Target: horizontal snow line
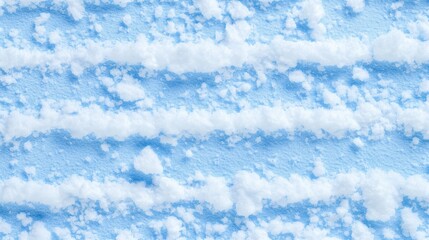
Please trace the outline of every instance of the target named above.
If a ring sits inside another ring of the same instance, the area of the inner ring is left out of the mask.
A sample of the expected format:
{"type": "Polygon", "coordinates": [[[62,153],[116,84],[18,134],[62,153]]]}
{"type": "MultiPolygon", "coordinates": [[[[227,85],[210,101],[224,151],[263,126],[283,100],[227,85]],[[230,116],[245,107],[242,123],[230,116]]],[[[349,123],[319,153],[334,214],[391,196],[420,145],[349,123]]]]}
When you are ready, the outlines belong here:
{"type": "Polygon", "coordinates": [[[241,67],[247,64],[259,69],[275,68],[282,69],[294,67],[299,63],[313,63],[325,66],[333,66],[340,67],[353,65],[359,62],[382,61],[404,63],[426,63],[429,59],[429,43],[415,39],[409,38],[402,32],[398,30],[393,30],[380,36],[371,44],[366,44],[355,38],[335,40],[311,41],[289,41],[278,36],[268,44],[260,43],[250,44],[243,41],[230,43],[217,43],[210,39],[206,39],[195,42],[174,43],[170,41],[161,41],[149,42],[146,38],[141,36],[132,42],[97,42],[87,41],[87,45],[74,48],[59,47],[53,52],[33,49],[22,49],[14,47],[0,48],[0,68],[6,70],[14,68],[31,67],[40,67],[45,69],[56,70],[61,69],[62,65],[70,65],[73,73],[79,75],[85,68],[110,61],[120,64],[140,65],[153,70],[168,70],[175,73],[196,72],[213,72],[226,67],[241,67]]]}
{"type": "Polygon", "coordinates": [[[75,20],[79,20],[83,18],[85,14],[85,4],[92,4],[96,5],[105,4],[116,5],[122,7],[126,7],[127,4],[138,0],[104,0],[100,1],[92,0],[57,0],[53,1],[43,0],[0,0],[0,11],[4,11],[14,13],[17,9],[22,8],[44,8],[52,6],[55,6],[54,10],[59,8],[64,7],[70,16],[75,20]]]}
{"type": "Polygon", "coordinates": [[[396,209],[400,208],[404,197],[422,202],[429,203],[429,192],[421,190],[429,188],[429,181],[423,175],[415,175],[404,177],[397,173],[373,169],[366,173],[356,172],[340,173],[331,177],[322,177],[314,179],[298,175],[292,175],[288,178],[272,175],[268,179],[250,171],[238,171],[230,182],[221,177],[196,175],[185,183],[181,183],[174,179],[160,175],[153,176],[153,186],[147,186],[143,183],[132,183],[116,178],[104,181],[92,181],[79,176],[72,176],[60,183],[54,183],[50,184],[34,180],[25,181],[15,177],[0,182],[0,203],[25,204],[40,204],[48,206],[55,210],[65,209],[79,201],[90,201],[99,202],[101,207],[108,212],[109,207],[124,203],[132,203],[139,208],[145,211],[149,211],[153,208],[159,209],[171,203],[198,201],[202,203],[207,203],[214,212],[234,210],[239,216],[249,216],[262,212],[264,207],[285,207],[291,204],[307,201],[311,204],[323,203],[330,204],[341,198],[347,198],[362,201],[366,211],[366,220],[383,221],[389,221],[395,214],[396,209]],[[195,181],[201,183],[195,188],[195,181]]]}
{"type": "Polygon", "coordinates": [[[75,138],[80,138],[90,135],[100,138],[113,138],[119,140],[124,140],[131,136],[139,136],[147,138],[156,138],[164,135],[174,137],[205,137],[217,131],[230,135],[253,134],[259,131],[269,134],[281,131],[285,131],[291,134],[298,131],[313,133],[317,138],[332,137],[341,138],[349,134],[364,136],[374,139],[382,138],[385,132],[404,129],[407,135],[417,132],[421,133],[425,139],[429,139],[429,105],[423,102],[419,108],[402,108],[395,103],[377,102],[373,103],[365,102],[359,104],[355,111],[343,106],[332,108],[306,108],[301,106],[281,105],[271,107],[267,106],[260,106],[237,111],[196,109],[191,111],[183,108],[144,110],[104,110],[98,105],[81,106],[79,102],[71,101],[63,102],[45,102],[40,111],[18,110],[0,112],[0,133],[6,141],[16,138],[30,136],[33,132],[46,133],[59,129],[67,131],[75,138]]]}
{"type": "Polygon", "coordinates": [[[358,61],[365,61],[370,60],[370,52],[367,46],[357,39],[328,40],[316,42],[306,41],[288,41],[278,37],[268,44],[257,43],[252,45],[245,42],[227,44],[223,43],[218,44],[210,39],[201,40],[197,42],[175,43],[168,41],[149,42],[143,37],[139,37],[135,42],[119,42],[115,43],[103,42],[90,42],[85,45],[75,49],[67,48],[59,48],[52,52],[32,49],[21,49],[13,47],[0,49],[0,68],[5,69],[28,67],[40,67],[54,70],[60,69],[62,65],[71,65],[73,73],[78,74],[87,67],[110,61],[120,64],[140,65],[153,70],[168,70],[178,74],[188,72],[213,72],[226,67],[241,67],[246,64],[259,68],[264,68],[274,63],[278,66],[287,67],[294,67],[299,62],[317,63],[326,66],[336,66],[340,67],[353,64],[358,61]]]}

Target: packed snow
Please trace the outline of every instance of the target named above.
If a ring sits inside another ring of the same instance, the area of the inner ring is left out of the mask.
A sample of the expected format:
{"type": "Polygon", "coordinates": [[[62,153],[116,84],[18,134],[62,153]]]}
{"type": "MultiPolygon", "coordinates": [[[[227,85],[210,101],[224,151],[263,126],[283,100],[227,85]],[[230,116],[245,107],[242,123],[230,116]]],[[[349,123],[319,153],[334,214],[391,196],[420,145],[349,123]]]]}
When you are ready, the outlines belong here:
{"type": "Polygon", "coordinates": [[[325,0],[278,1],[200,0],[173,1],[113,0],[0,0],[0,206],[0,239],[40,240],[103,239],[129,240],[146,239],[349,239],[358,240],[393,239],[429,239],[429,68],[429,3],[425,1],[325,0]]]}

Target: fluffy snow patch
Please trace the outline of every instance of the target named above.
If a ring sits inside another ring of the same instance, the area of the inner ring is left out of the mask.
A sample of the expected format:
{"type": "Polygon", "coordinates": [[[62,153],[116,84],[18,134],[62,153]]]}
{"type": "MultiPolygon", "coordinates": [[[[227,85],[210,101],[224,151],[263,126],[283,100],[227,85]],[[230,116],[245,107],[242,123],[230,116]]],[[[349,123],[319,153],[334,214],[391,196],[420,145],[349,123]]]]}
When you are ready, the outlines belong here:
{"type": "Polygon", "coordinates": [[[304,89],[308,91],[311,90],[312,86],[311,84],[314,79],[311,75],[307,75],[301,71],[300,70],[296,70],[289,73],[288,77],[290,81],[296,83],[300,83],[304,89]]]}
{"type": "Polygon", "coordinates": [[[42,222],[36,222],[30,227],[30,231],[28,232],[24,232],[20,233],[19,238],[19,240],[51,240],[51,232],[46,229],[46,228],[42,222]]]}
{"type": "Polygon", "coordinates": [[[422,93],[428,93],[429,91],[429,80],[423,80],[419,85],[419,91],[422,93]]]}
{"type": "Polygon", "coordinates": [[[23,145],[24,149],[28,152],[32,152],[31,151],[33,147],[32,143],[30,141],[26,141],[23,145]]]}
{"type": "Polygon", "coordinates": [[[75,20],[79,20],[83,18],[85,13],[84,3],[83,0],[66,0],[68,5],[68,7],[67,9],[69,13],[73,18],[75,20]]]}
{"type": "Polygon", "coordinates": [[[155,221],[151,223],[152,228],[153,228],[159,233],[161,233],[162,229],[166,229],[167,235],[166,239],[168,240],[181,239],[180,237],[182,236],[182,231],[184,231],[183,222],[176,218],[177,217],[169,216],[171,217],[167,217],[164,221],[155,221]]]}
{"type": "Polygon", "coordinates": [[[134,168],[137,170],[142,172],[146,174],[162,174],[163,170],[163,167],[160,160],[158,156],[149,145],[142,150],[138,156],[134,158],[134,168]]]}
{"type": "Polygon", "coordinates": [[[336,94],[332,92],[327,89],[324,89],[322,95],[323,95],[323,99],[324,103],[332,107],[334,107],[340,105],[342,102],[340,97],[336,94]]]}
{"type": "Polygon", "coordinates": [[[365,81],[369,79],[369,73],[364,69],[360,67],[354,67],[353,70],[353,74],[352,78],[356,80],[363,81],[365,81]]]}
{"type": "Polygon", "coordinates": [[[6,234],[10,234],[12,231],[12,226],[4,220],[5,219],[0,218],[0,233],[6,234]]]}
{"type": "Polygon", "coordinates": [[[26,167],[25,166],[24,171],[28,177],[32,177],[36,175],[36,168],[33,166],[29,166],[31,167],[26,167]]]}
{"type": "Polygon", "coordinates": [[[314,39],[322,39],[326,32],[326,28],[325,25],[321,23],[321,21],[325,15],[325,12],[323,4],[321,0],[304,0],[297,4],[300,6],[300,10],[298,14],[299,19],[307,21],[308,27],[313,30],[311,34],[314,39]]]}
{"type": "Polygon", "coordinates": [[[193,157],[193,153],[191,149],[189,149],[185,151],[185,156],[188,158],[192,158],[193,157]]]}
{"type": "Polygon", "coordinates": [[[253,15],[251,11],[244,5],[241,2],[237,1],[233,1],[228,4],[228,11],[232,18],[235,19],[243,19],[247,17],[249,17],[253,15]]]}
{"type": "Polygon", "coordinates": [[[102,143],[100,146],[100,147],[102,151],[107,153],[108,151],[109,153],[109,148],[110,148],[109,144],[105,143],[102,143]]]}
{"type": "Polygon", "coordinates": [[[17,214],[16,218],[20,221],[21,221],[22,226],[27,226],[32,223],[33,219],[30,217],[26,217],[28,216],[24,213],[22,212],[18,214],[17,214]]]}
{"type": "Polygon", "coordinates": [[[8,85],[16,83],[16,79],[13,76],[9,75],[3,75],[5,76],[0,76],[0,82],[4,85],[8,85]]]}
{"type": "Polygon", "coordinates": [[[374,59],[380,61],[396,62],[405,63],[421,63],[425,62],[429,60],[429,55],[426,53],[429,46],[429,43],[426,41],[421,41],[417,39],[410,38],[403,32],[397,29],[393,29],[387,33],[379,36],[373,43],[373,51],[374,59]]]}
{"type": "Polygon", "coordinates": [[[196,0],[196,4],[197,6],[200,10],[203,16],[208,20],[212,18],[214,18],[218,20],[221,20],[222,18],[223,11],[219,5],[218,1],[216,0],[196,0]]]}
{"type": "Polygon", "coordinates": [[[413,137],[412,140],[412,144],[414,145],[418,145],[420,143],[420,139],[417,137],[413,137]]]}
{"type": "Polygon", "coordinates": [[[137,233],[136,229],[132,229],[130,230],[123,230],[119,231],[118,235],[116,236],[116,240],[137,240],[142,239],[142,235],[141,237],[140,234],[137,233]]]}
{"type": "Polygon", "coordinates": [[[322,161],[320,158],[317,158],[314,163],[314,167],[312,173],[315,175],[313,176],[319,177],[323,176],[326,172],[326,170],[322,161]]]}
{"type": "Polygon", "coordinates": [[[74,239],[71,235],[71,233],[69,229],[65,228],[55,227],[54,230],[55,235],[61,240],[74,240],[74,239]]]}
{"type": "Polygon", "coordinates": [[[106,86],[109,92],[117,94],[120,99],[127,102],[133,102],[144,99],[146,95],[145,96],[145,91],[143,87],[139,85],[139,84],[135,79],[128,75],[124,75],[121,82],[115,84],[113,80],[110,78],[104,77],[100,78],[101,82],[106,86]]]}
{"type": "Polygon", "coordinates": [[[123,22],[125,26],[129,27],[130,26],[132,22],[132,18],[131,15],[127,14],[122,18],[122,22],[123,22]]]}
{"type": "Polygon", "coordinates": [[[365,7],[365,0],[347,0],[346,5],[352,9],[354,13],[359,13],[363,11],[365,7]]]}
{"type": "Polygon", "coordinates": [[[352,226],[352,239],[355,240],[373,240],[374,238],[374,236],[370,229],[361,222],[355,222],[352,226]]]}
{"type": "Polygon", "coordinates": [[[402,209],[401,212],[402,223],[401,226],[403,232],[405,236],[409,236],[413,238],[414,239],[425,239],[425,235],[426,235],[423,231],[419,231],[420,226],[424,223],[422,221],[419,217],[418,214],[414,212],[409,208],[405,207],[407,208],[402,209]]]}
{"type": "Polygon", "coordinates": [[[383,230],[383,237],[386,239],[394,239],[398,238],[397,234],[391,229],[390,228],[386,228],[384,229],[383,230]]]}
{"type": "Polygon", "coordinates": [[[352,142],[353,142],[354,146],[360,149],[361,148],[363,148],[365,144],[364,143],[361,138],[354,138],[352,142]]]}

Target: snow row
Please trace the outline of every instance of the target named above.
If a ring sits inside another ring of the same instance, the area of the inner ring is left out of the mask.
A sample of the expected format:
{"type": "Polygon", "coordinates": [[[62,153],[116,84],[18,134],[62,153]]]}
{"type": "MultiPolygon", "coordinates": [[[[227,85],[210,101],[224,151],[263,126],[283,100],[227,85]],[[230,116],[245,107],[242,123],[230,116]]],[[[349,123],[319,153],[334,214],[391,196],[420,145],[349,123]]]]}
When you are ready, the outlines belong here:
{"type": "MultiPolygon", "coordinates": [[[[50,10],[56,10],[65,8],[69,15],[75,20],[80,20],[85,17],[86,13],[85,9],[85,5],[94,5],[98,6],[109,5],[115,5],[125,8],[130,2],[143,3],[143,0],[57,0],[53,1],[39,0],[0,0],[0,15],[5,12],[13,13],[20,8],[37,8],[41,9],[46,8],[50,10]]],[[[187,6],[189,12],[194,12],[196,7],[200,11],[203,16],[208,20],[213,18],[221,21],[226,10],[233,19],[240,19],[252,16],[253,14],[245,5],[238,1],[232,1],[227,4],[223,1],[211,0],[195,0],[188,3],[182,3],[182,6],[187,6]]],[[[322,2],[319,0],[303,0],[297,4],[301,9],[298,15],[299,18],[308,20],[312,29],[317,28],[318,23],[325,15],[322,2]]],[[[361,0],[347,1],[347,5],[356,12],[360,12],[363,10],[365,3],[361,0]]],[[[260,0],[261,4],[266,7],[273,1],[271,0],[260,0]]],[[[160,11],[156,11],[154,16],[158,17],[162,14],[160,11]]]]}
{"type": "Polygon", "coordinates": [[[411,108],[401,108],[398,104],[383,102],[371,103],[367,102],[359,103],[355,111],[343,106],[338,106],[331,108],[308,108],[293,105],[261,106],[250,108],[245,108],[239,111],[196,109],[191,111],[181,108],[143,110],[104,110],[98,105],[81,106],[79,102],[73,101],[66,101],[61,103],[53,102],[45,102],[40,111],[22,110],[0,111],[0,132],[6,141],[21,137],[26,137],[36,132],[47,134],[55,130],[63,130],[69,132],[73,138],[80,138],[91,135],[100,138],[113,138],[117,140],[124,140],[131,136],[139,136],[147,138],[155,138],[164,136],[173,137],[206,137],[216,132],[222,132],[228,135],[240,135],[253,134],[259,131],[270,134],[280,131],[285,131],[293,135],[295,131],[313,133],[317,138],[332,137],[341,138],[349,134],[367,137],[371,139],[378,139],[383,137],[386,131],[404,130],[406,134],[421,133],[424,139],[429,139],[429,106],[427,102],[421,103],[419,107],[411,108]]]}
{"type": "Polygon", "coordinates": [[[115,5],[122,7],[126,7],[127,4],[131,2],[136,2],[140,0],[77,0],[56,0],[52,1],[42,0],[0,0],[0,16],[5,11],[13,13],[20,8],[42,8],[42,6],[53,6],[53,9],[64,7],[66,8],[68,13],[74,20],[78,20],[82,19],[85,15],[85,3],[90,4],[100,5],[101,3],[115,5]]]}
{"type": "Polygon", "coordinates": [[[208,204],[214,212],[233,210],[240,216],[249,216],[263,212],[264,204],[276,207],[285,207],[291,204],[307,201],[315,205],[319,203],[332,204],[338,199],[347,198],[356,201],[362,201],[366,210],[366,219],[373,221],[388,221],[395,216],[397,209],[401,208],[404,197],[428,204],[429,200],[429,193],[420,189],[429,189],[429,183],[427,179],[419,174],[405,177],[397,173],[378,170],[371,170],[366,173],[358,172],[339,173],[335,176],[312,179],[308,177],[294,174],[287,178],[275,175],[267,177],[262,177],[253,172],[245,171],[238,171],[230,184],[223,177],[207,176],[200,174],[193,176],[191,182],[183,183],[162,175],[153,175],[153,186],[148,187],[143,183],[130,183],[120,179],[114,179],[102,181],[91,181],[79,176],[72,176],[60,183],[50,184],[35,180],[24,180],[14,177],[0,182],[0,202],[23,205],[28,204],[40,204],[48,206],[55,211],[67,208],[79,201],[91,201],[98,202],[104,211],[108,212],[112,204],[115,206],[121,203],[132,203],[141,210],[148,211],[154,208],[167,207],[169,203],[173,203],[197,201],[208,204]]]}
{"type": "Polygon", "coordinates": [[[268,43],[260,43],[250,44],[245,41],[246,36],[236,35],[241,31],[232,29],[241,23],[237,23],[228,30],[227,28],[227,39],[219,44],[210,39],[204,39],[193,42],[187,42],[175,43],[170,40],[149,42],[144,36],[139,36],[135,42],[95,42],[88,40],[86,45],[75,48],[65,47],[58,47],[53,51],[43,51],[35,49],[23,49],[15,47],[0,48],[0,69],[7,70],[15,68],[37,68],[55,70],[61,70],[63,65],[69,65],[74,75],[80,75],[86,68],[110,61],[118,64],[141,65],[148,69],[155,70],[168,70],[174,73],[197,72],[209,73],[217,71],[227,67],[241,67],[248,64],[256,69],[271,69],[286,70],[304,62],[337,67],[350,66],[360,62],[383,61],[394,63],[426,63],[429,59],[429,43],[412,38],[408,38],[404,33],[398,30],[393,30],[380,36],[370,44],[366,44],[361,40],[354,38],[335,40],[331,39],[318,41],[290,41],[278,36],[268,43]]]}
{"type": "MultiPolygon", "coordinates": [[[[410,236],[414,239],[422,239],[427,233],[419,213],[403,205],[404,198],[426,205],[429,201],[429,192],[420,190],[429,188],[429,182],[424,176],[416,175],[405,177],[395,172],[373,169],[365,173],[353,171],[325,177],[322,171],[314,171],[318,177],[314,178],[293,174],[288,179],[268,172],[263,177],[252,171],[238,171],[230,182],[221,177],[209,176],[197,172],[184,183],[160,174],[151,175],[153,180],[151,185],[147,186],[143,183],[131,183],[119,178],[111,178],[103,181],[89,180],[79,176],[72,176],[62,182],[52,184],[34,180],[23,180],[16,177],[0,181],[0,203],[21,205],[38,204],[48,206],[53,212],[64,211],[78,202],[97,202],[104,213],[109,213],[118,206],[124,214],[129,206],[135,206],[150,215],[152,210],[159,211],[171,209],[173,203],[182,204],[199,202],[215,213],[231,211],[244,218],[245,228],[232,233],[232,239],[246,239],[251,236],[255,239],[270,239],[269,235],[291,234],[300,239],[339,239],[331,236],[330,231],[312,223],[319,223],[317,219],[311,219],[310,224],[290,219],[285,220],[279,216],[272,216],[270,220],[260,219],[257,226],[249,217],[263,213],[265,208],[283,208],[296,204],[309,204],[316,207],[322,205],[334,207],[336,215],[331,215],[330,221],[341,221],[343,228],[351,228],[351,239],[374,239],[373,231],[353,215],[351,204],[363,204],[366,220],[382,223],[392,220],[399,212],[402,223],[401,227],[403,236],[410,236]]],[[[180,218],[171,215],[162,221],[156,220],[149,221],[149,226],[160,234],[163,228],[167,231],[167,239],[179,239],[185,231],[184,223],[191,224],[197,219],[192,212],[177,206],[175,211],[180,218]]],[[[29,231],[20,233],[31,239],[51,239],[51,233],[42,222],[34,222],[29,231]]],[[[119,231],[117,239],[142,239],[135,226],[129,230],[119,231]]],[[[226,231],[228,225],[220,224],[206,225],[205,234],[221,234],[226,231]]],[[[11,225],[0,218],[0,233],[11,234],[11,225]]],[[[66,239],[70,234],[70,230],[54,227],[55,234],[66,239]]],[[[385,228],[383,234],[386,239],[393,239],[398,237],[394,230],[385,228]]],[[[30,224],[32,219],[21,215],[16,216],[26,225],[30,224]]]]}
{"type": "Polygon", "coordinates": [[[78,75],[87,67],[110,61],[119,64],[140,65],[153,70],[162,70],[166,69],[175,73],[196,72],[213,72],[226,67],[240,67],[246,64],[260,68],[275,63],[279,66],[294,67],[299,62],[318,63],[325,66],[340,66],[351,65],[357,62],[371,59],[368,47],[361,43],[358,39],[330,40],[316,42],[304,41],[287,41],[280,37],[267,44],[249,44],[240,40],[223,44],[218,44],[210,39],[204,39],[197,42],[177,43],[168,40],[164,41],[148,42],[146,38],[141,36],[134,42],[101,43],[91,42],[75,49],[58,47],[54,52],[31,49],[22,49],[14,47],[0,48],[0,68],[5,70],[26,67],[32,68],[37,67],[46,68],[54,70],[61,69],[61,65],[65,64],[70,65],[74,74],[78,75]]]}

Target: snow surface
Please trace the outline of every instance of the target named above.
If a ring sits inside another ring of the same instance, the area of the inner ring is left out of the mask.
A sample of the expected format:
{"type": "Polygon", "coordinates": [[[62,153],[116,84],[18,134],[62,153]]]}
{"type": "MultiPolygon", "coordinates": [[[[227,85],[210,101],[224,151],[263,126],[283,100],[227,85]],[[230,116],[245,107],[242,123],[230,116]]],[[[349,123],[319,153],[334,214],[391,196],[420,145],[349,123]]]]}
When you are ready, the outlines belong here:
{"type": "Polygon", "coordinates": [[[334,0],[260,1],[191,0],[179,1],[124,0],[0,0],[0,206],[0,239],[111,239],[122,240],[145,239],[352,239],[361,240],[384,239],[429,239],[429,3],[425,1],[334,0]]]}

